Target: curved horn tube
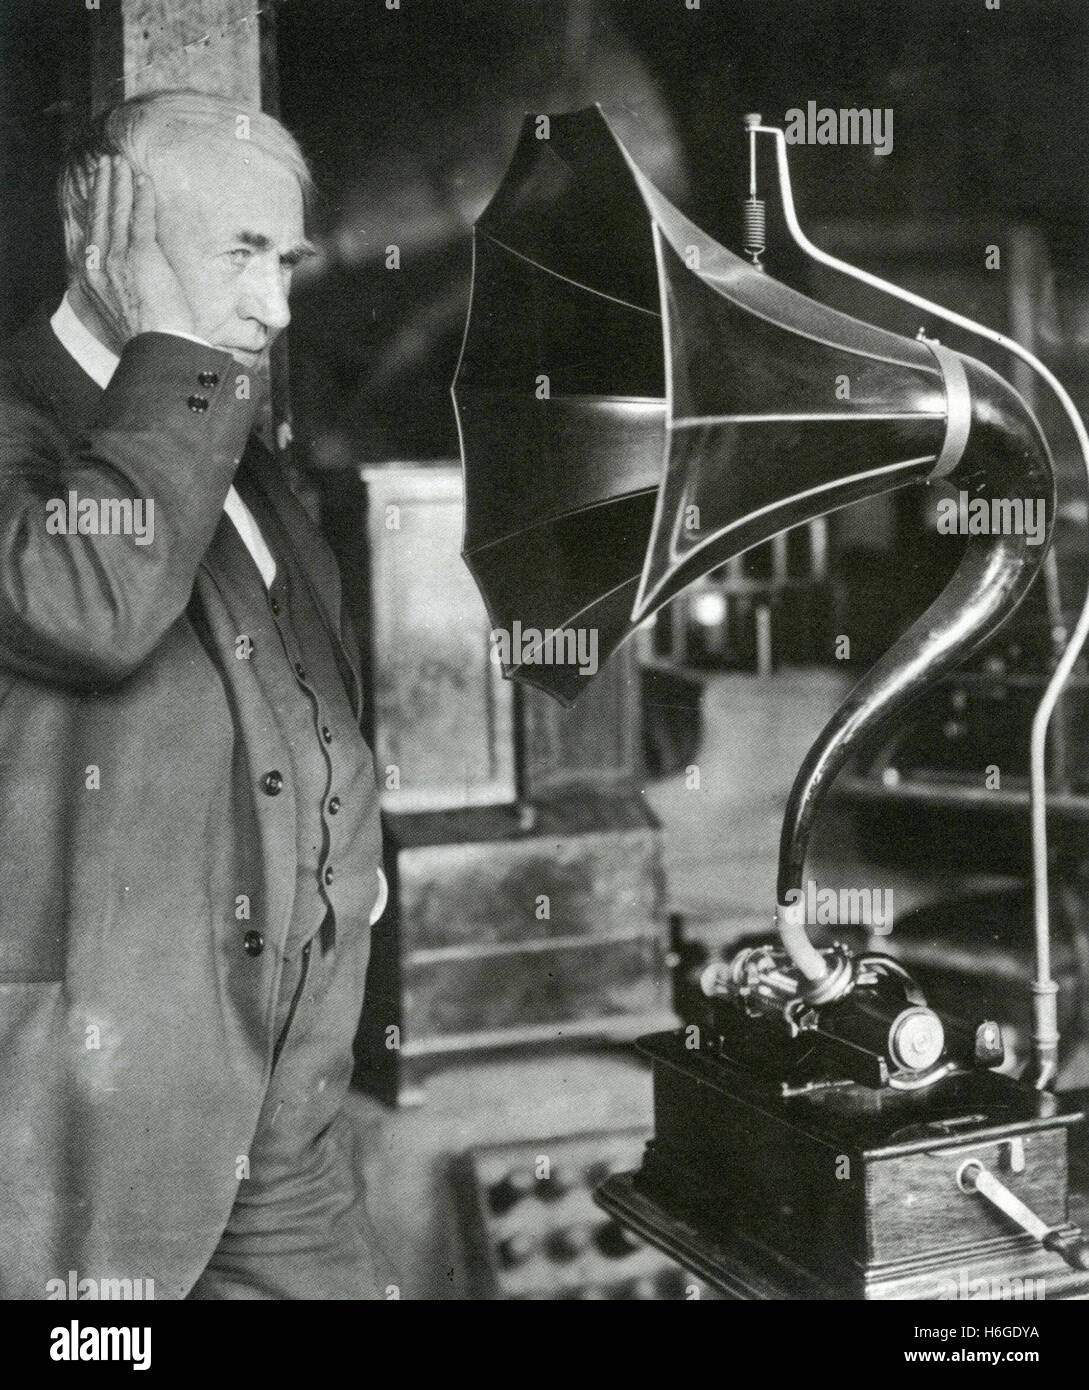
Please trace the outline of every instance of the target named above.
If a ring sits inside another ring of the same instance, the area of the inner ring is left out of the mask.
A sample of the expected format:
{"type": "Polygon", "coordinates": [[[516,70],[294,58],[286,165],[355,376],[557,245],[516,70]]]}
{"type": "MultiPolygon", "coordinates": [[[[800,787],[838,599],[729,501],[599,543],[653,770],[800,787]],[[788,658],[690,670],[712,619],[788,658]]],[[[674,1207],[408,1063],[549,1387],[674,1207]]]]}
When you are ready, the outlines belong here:
{"type": "MultiPolygon", "coordinates": [[[[780,847],[777,918],[784,944],[798,968],[813,983],[825,978],[828,966],[809,941],[797,908],[802,896],[804,864],[815,814],[825,792],[864,734],[907,706],[936,678],[954,667],[1001,625],[1022,599],[1046,554],[1047,542],[1031,546],[1023,533],[970,536],[961,563],[943,592],[856,686],[816,740],[798,774],[787,803],[780,847]]],[[[974,498],[1020,500],[1022,507],[1043,503],[1048,540],[1054,513],[1054,476],[1050,453],[1037,422],[1017,393],[998,375],[973,359],[960,357],[971,398],[971,420],[964,452],[948,478],[974,498]]]]}

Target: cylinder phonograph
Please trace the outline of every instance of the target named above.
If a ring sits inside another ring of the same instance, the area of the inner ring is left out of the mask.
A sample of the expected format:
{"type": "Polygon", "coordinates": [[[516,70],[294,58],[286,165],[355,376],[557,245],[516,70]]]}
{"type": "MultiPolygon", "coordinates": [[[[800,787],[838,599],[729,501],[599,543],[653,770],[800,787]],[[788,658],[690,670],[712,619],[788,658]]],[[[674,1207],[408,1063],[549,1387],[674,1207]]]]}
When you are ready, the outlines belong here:
{"type": "MultiPolygon", "coordinates": [[[[856,321],[778,283],[763,268],[764,213],[756,185],[758,141],[774,142],[786,224],[808,254],[1029,357],[1002,337],[824,255],[805,240],[793,211],[783,132],[747,117],[753,180],[743,211],[746,260],[716,243],[670,204],[643,174],[598,107],[525,127],[506,177],[476,226],[472,302],[454,389],[465,475],[465,556],[498,634],[505,672],[571,703],[600,663],[651,614],[697,577],[789,527],[888,490],[945,479],[972,497],[1055,509],[1051,453],[1032,412],[1001,376],[922,331],[914,341],[856,321]]],[[[618,1218],[735,1296],[934,1297],[989,1276],[1044,1279],[1049,1297],[1089,1291],[1089,1249],[1067,1217],[1067,1131],[1083,1118],[1050,1093],[1058,1042],[1048,948],[1042,745],[1051,706],[1089,629],[1089,603],[1049,689],[1033,732],[1034,869],[1037,895],[1036,1084],[1005,1076],[1001,1032],[992,1020],[940,1018],[906,970],[890,956],[812,943],[806,930],[803,877],[810,834],[825,792],[861,738],[900,710],[995,631],[1025,595],[1047,549],[1013,530],[969,537],[959,566],[942,594],[858,684],[815,742],[796,778],[784,815],[774,913],[777,939],[710,966],[700,980],[706,1004],[697,1027],[640,1040],[653,1065],[656,1129],[639,1172],[609,1180],[597,1198],[618,1218]]],[[[1089,463],[1089,439],[1061,387],[1040,367],[1067,407],[1089,463]]]]}

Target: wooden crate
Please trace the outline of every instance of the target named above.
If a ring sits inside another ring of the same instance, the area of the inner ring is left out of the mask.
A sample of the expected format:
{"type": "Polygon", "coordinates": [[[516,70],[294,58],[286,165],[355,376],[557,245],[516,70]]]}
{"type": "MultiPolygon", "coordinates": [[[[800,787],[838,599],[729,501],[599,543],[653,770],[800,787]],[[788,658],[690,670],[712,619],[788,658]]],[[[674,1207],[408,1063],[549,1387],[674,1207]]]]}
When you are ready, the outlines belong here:
{"type": "Polygon", "coordinates": [[[669,939],[663,915],[659,828],[637,795],[582,792],[539,804],[533,829],[525,829],[513,807],[386,818],[391,905],[375,933],[364,1014],[357,1045],[357,1084],[384,1099],[406,1103],[419,1099],[420,1079],[445,1057],[498,1047],[563,1043],[581,1039],[628,1040],[652,1026],[672,1026],[669,939]]]}

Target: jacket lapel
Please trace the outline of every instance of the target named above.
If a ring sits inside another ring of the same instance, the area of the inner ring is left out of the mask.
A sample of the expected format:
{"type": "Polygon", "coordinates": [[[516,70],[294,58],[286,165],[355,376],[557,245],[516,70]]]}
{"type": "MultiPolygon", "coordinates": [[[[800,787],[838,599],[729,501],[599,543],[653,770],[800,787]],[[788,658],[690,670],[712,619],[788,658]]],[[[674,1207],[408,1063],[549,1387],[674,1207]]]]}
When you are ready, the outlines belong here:
{"type": "Polygon", "coordinates": [[[312,597],[322,617],[357,721],[362,718],[363,708],[361,674],[357,668],[358,656],[351,651],[344,638],[339,620],[341,598],[340,579],[335,562],[309,516],[289,487],[281,469],[274,459],[256,439],[251,438],[239,470],[240,490],[248,486],[258,490],[277,520],[284,544],[291,544],[296,562],[306,581],[312,597]],[[313,535],[314,544],[298,544],[300,539],[313,535]]]}

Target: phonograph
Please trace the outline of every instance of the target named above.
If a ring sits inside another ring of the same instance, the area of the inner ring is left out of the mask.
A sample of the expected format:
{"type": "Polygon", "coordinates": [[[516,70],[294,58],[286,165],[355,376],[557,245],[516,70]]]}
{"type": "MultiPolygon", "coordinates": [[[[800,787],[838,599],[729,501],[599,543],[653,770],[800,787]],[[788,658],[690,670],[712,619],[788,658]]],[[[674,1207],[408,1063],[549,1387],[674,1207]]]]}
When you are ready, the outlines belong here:
{"type": "MultiPolygon", "coordinates": [[[[713,241],[659,193],[597,108],[552,118],[548,139],[528,117],[506,176],[475,228],[472,301],[454,389],[465,475],[464,555],[505,644],[505,672],[571,703],[585,683],[586,633],[601,661],[684,585],[782,530],[868,496],[944,478],[978,499],[1019,499],[1055,512],[1050,448],[1026,403],[996,372],[925,334],[906,339],[841,314],[777,282],[762,267],[766,214],[757,192],[757,148],[774,145],[784,219],[805,254],[1002,346],[1037,368],[1065,406],[1089,469],[1089,437],[1061,384],[1018,343],[822,253],[804,237],[793,209],[784,132],[747,116],[752,182],[743,209],[744,259],[713,241]]],[[[1033,726],[1031,786],[1036,927],[1034,1085],[1004,1075],[1002,1034],[994,1021],[941,1018],[897,960],[810,942],[802,904],[807,843],[825,792],[862,735],[894,715],[995,631],[1025,595],[1047,549],[1018,534],[971,535],[947,588],[855,687],[809,751],[788,798],[781,837],[774,942],[746,949],[704,971],[701,1027],[640,1040],[653,1065],[656,1129],[638,1172],[609,1179],[597,1200],[618,1218],[735,1297],[936,1298],[962,1275],[1044,1278],[1049,1298],[1089,1293],[1089,1246],[1067,1216],[1067,1135],[1083,1117],[1052,1094],[1059,1032],[1049,950],[1043,752],[1049,714],[1089,631],[1089,600],[1046,692],[1033,726]]]]}

